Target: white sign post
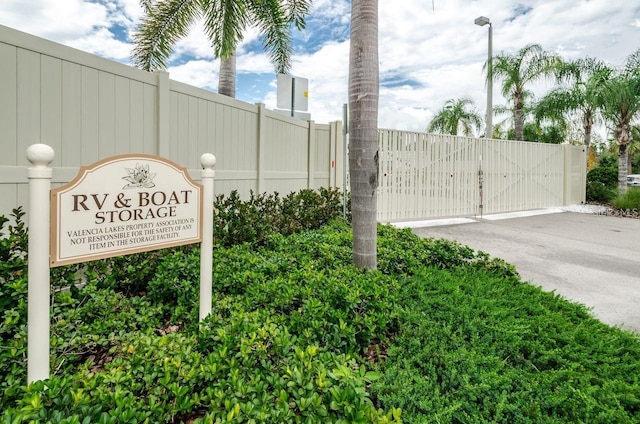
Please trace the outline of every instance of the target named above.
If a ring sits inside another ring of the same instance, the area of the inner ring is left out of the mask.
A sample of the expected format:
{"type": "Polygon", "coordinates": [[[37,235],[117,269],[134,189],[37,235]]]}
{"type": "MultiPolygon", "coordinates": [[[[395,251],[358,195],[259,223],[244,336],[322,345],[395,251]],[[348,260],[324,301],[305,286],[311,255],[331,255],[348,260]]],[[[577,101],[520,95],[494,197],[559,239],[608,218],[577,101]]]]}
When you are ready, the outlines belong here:
{"type": "Polygon", "coordinates": [[[201,176],[204,194],[203,199],[204,206],[202,219],[204,223],[201,246],[200,271],[200,293],[199,316],[200,321],[207,317],[211,311],[212,305],[212,260],[213,238],[213,211],[212,207],[213,203],[213,182],[215,175],[213,168],[216,162],[215,156],[211,154],[202,154],[201,159],[202,171],[201,176]]]}
{"type": "Polygon", "coordinates": [[[34,144],[27,149],[26,154],[28,160],[33,166],[28,168],[30,209],[28,222],[29,230],[28,263],[28,334],[27,376],[28,383],[35,381],[49,378],[50,357],[50,320],[49,313],[50,305],[49,301],[50,291],[49,244],[49,222],[50,218],[49,197],[52,175],[52,169],[48,167],[55,155],[52,147],[42,144],[34,144]]]}
{"type": "Polygon", "coordinates": [[[183,168],[163,158],[149,155],[124,155],[108,158],[87,167],[81,167],[77,176],[69,183],[51,191],[52,169],[47,166],[54,158],[54,149],[42,143],[28,147],[26,154],[33,166],[28,169],[30,200],[29,220],[28,277],[28,383],[49,378],[50,332],[50,267],[201,242],[200,306],[199,319],[204,319],[211,311],[212,294],[213,182],[216,159],[211,153],[202,155],[202,185],[195,183],[183,168]]]}

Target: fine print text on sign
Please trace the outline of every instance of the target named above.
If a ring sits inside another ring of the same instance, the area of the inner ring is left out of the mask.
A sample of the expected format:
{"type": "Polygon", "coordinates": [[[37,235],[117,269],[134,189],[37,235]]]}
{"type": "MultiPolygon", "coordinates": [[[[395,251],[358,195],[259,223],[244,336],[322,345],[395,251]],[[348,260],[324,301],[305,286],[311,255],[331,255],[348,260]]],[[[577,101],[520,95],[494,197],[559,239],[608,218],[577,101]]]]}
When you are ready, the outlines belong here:
{"type": "Polygon", "coordinates": [[[51,266],[56,266],[198,242],[202,240],[201,218],[202,212],[202,186],[194,182],[188,175],[185,169],[166,159],[149,155],[124,155],[105,159],[90,166],[81,168],[74,180],[67,184],[51,191],[52,209],[51,266]]]}

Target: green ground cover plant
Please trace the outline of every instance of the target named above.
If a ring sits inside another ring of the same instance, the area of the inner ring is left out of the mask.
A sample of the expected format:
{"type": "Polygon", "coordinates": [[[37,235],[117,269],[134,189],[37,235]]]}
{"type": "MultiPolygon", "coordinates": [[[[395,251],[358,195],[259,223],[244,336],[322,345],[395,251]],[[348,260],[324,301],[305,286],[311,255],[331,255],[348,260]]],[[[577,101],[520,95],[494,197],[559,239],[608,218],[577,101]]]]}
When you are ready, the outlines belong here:
{"type": "MultiPolygon", "coordinates": [[[[317,219],[314,228],[281,233],[271,227],[259,237],[237,223],[220,233],[214,253],[212,314],[198,324],[199,249],[193,246],[141,254],[56,269],[52,279],[52,378],[26,386],[26,233],[19,210],[10,220],[0,218],[0,305],[0,407],[2,423],[162,423],[425,423],[564,423],[568,422],[629,423],[640,422],[640,341],[637,335],[599,323],[585,308],[522,282],[512,266],[454,242],[418,238],[409,231],[379,226],[379,269],[372,272],[352,267],[350,225],[332,218],[317,219]]],[[[238,208],[258,217],[262,207],[273,208],[273,198],[248,206],[237,199],[224,207],[225,198],[217,201],[218,217],[238,208]]],[[[300,216],[293,206],[291,216],[300,216]]]]}

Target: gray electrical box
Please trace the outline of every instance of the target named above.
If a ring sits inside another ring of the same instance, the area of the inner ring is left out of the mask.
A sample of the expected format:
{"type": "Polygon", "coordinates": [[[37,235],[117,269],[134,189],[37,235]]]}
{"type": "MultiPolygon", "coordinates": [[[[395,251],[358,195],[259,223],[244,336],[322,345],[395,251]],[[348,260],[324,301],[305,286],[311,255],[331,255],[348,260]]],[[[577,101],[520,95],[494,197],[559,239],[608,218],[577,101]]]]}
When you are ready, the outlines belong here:
{"type": "Polygon", "coordinates": [[[283,109],[290,110],[293,117],[293,111],[308,111],[308,79],[284,74],[277,74],[277,107],[283,109]]]}

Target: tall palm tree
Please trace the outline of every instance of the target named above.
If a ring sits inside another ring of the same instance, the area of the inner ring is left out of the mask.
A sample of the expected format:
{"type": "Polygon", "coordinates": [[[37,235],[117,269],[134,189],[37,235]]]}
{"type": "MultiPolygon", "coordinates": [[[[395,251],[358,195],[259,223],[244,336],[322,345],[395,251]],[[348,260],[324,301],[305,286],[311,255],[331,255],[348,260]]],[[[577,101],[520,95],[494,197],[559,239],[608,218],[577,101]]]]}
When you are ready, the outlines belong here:
{"type": "Polygon", "coordinates": [[[246,29],[255,24],[264,38],[263,45],[278,73],[285,73],[291,68],[291,25],[299,29],[305,28],[305,16],[309,11],[311,0],[141,0],[145,15],[133,37],[134,46],[132,57],[135,66],[145,70],[164,69],[177,42],[187,35],[193,24],[203,19],[205,33],[212,45],[214,56],[221,59],[218,93],[235,98],[235,51],[246,29]]]}
{"type": "Polygon", "coordinates": [[[584,133],[584,143],[588,149],[591,143],[592,128],[599,111],[599,106],[597,93],[600,82],[613,72],[605,63],[597,59],[586,58],[567,62],[559,60],[556,74],[558,81],[568,84],[551,90],[535,107],[535,114],[538,121],[545,118],[558,122],[567,121],[567,117],[573,113],[578,113],[582,122],[582,126],[584,133]]]}
{"type": "Polygon", "coordinates": [[[451,99],[447,100],[442,108],[435,115],[428,126],[427,131],[454,135],[458,135],[458,131],[461,130],[464,136],[470,137],[475,135],[474,129],[476,132],[481,128],[483,120],[478,112],[472,99],[466,98],[451,99]]]}
{"type": "MultiPolygon", "coordinates": [[[[495,117],[505,116],[496,126],[501,130],[497,131],[494,131],[494,138],[497,138],[509,140],[518,140],[515,136],[515,126],[514,122],[515,112],[515,108],[512,98],[506,98],[507,103],[504,105],[495,105],[493,108],[493,113],[495,117]]],[[[533,116],[533,104],[535,104],[535,99],[533,93],[528,90],[524,90],[521,94],[521,110],[520,115],[523,121],[523,136],[521,141],[535,141],[526,139],[524,129],[529,118],[533,116]]]]}
{"type": "Polygon", "coordinates": [[[603,117],[613,126],[613,135],[618,146],[618,189],[623,193],[627,191],[627,179],[629,159],[629,152],[628,148],[631,141],[631,127],[633,120],[637,118],[640,113],[640,74],[635,74],[625,71],[612,76],[601,85],[600,96],[603,117]]]}
{"type": "Polygon", "coordinates": [[[631,127],[631,132],[632,138],[628,148],[628,173],[630,174],[637,173],[638,166],[638,155],[640,152],[640,126],[636,125],[631,127]],[[634,168],[633,163],[635,162],[636,166],[634,168]]]}
{"type": "MultiPolygon", "coordinates": [[[[627,170],[629,174],[638,173],[634,171],[633,163],[634,157],[637,156],[640,151],[640,128],[633,126],[632,125],[631,130],[632,137],[627,147],[628,155],[628,166],[627,170]]],[[[618,156],[619,152],[619,145],[615,142],[608,145],[608,151],[613,155],[618,156]]]]}
{"type": "MultiPolygon", "coordinates": [[[[539,44],[529,44],[518,51],[515,55],[511,55],[502,53],[492,58],[491,66],[487,71],[487,79],[502,80],[502,94],[508,99],[512,100],[514,108],[514,125],[516,140],[522,140],[523,136],[524,118],[523,111],[525,87],[529,84],[540,78],[551,74],[559,58],[554,54],[544,51],[539,44]]],[[[485,63],[485,70],[488,64],[485,63]]]]}
{"type": "Polygon", "coordinates": [[[353,237],[353,260],[356,267],[375,269],[377,265],[377,197],[378,175],[378,124],[379,73],[378,56],[378,0],[351,0],[351,23],[349,69],[349,157],[353,237]]]}

